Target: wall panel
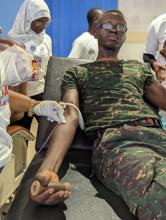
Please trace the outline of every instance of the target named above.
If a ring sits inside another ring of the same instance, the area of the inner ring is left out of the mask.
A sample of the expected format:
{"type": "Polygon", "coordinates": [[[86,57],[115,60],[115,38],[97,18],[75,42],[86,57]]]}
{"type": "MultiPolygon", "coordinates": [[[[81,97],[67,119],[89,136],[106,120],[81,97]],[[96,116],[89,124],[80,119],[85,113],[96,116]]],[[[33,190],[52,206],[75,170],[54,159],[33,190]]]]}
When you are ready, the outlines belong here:
{"type": "Polygon", "coordinates": [[[147,30],[150,23],[153,19],[161,14],[166,13],[166,9],[165,8],[166,4],[166,0],[150,0],[152,1],[142,0],[137,1],[135,0],[118,0],[118,7],[124,14],[126,18],[128,29],[127,37],[126,42],[123,46],[120,51],[120,55],[122,58],[129,59],[137,59],[143,62],[142,57],[144,50],[147,34],[147,30]]]}

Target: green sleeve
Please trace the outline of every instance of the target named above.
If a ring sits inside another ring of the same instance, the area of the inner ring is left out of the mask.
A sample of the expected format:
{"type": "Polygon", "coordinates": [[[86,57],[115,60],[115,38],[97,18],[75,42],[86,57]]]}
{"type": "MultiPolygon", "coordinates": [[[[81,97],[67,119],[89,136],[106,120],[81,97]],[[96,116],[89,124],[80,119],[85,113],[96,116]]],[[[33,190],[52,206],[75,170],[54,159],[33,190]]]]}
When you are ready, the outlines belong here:
{"type": "Polygon", "coordinates": [[[71,67],[73,68],[68,69],[65,73],[62,80],[61,91],[62,97],[66,91],[70,89],[78,89],[77,78],[77,68],[75,67],[71,67]]]}

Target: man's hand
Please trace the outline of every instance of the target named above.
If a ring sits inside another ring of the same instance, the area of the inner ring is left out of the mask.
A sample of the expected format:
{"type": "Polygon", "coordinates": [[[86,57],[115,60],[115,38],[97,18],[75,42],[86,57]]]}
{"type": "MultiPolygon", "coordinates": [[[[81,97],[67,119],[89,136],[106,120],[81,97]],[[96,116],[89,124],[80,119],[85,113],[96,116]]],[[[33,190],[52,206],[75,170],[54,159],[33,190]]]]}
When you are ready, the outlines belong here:
{"type": "Polygon", "coordinates": [[[153,64],[153,68],[156,74],[157,79],[161,81],[162,81],[166,79],[166,67],[155,61],[153,64]]]}
{"type": "Polygon", "coordinates": [[[43,101],[39,104],[35,106],[33,110],[36,115],[41,116],[47,116],[47,118],[48,120],[53,122],[54,121],[55,121],[59,123],[66,123],[66,121],[64,115],[63,116],[64,111],[63,107],[55,101],[51,101],[48,100],[44,101],[43,101]]]}
{"type": "MultiPolygon", "coordinates": [[[[69,191],[56,191],[55,189],[49,188],[50,189],[46,189],[36,196],[29,195],[32,200],[33,201],[41,205],[55,205],[59,203],[64,201],[65,200],[69,197],[70,193],[69,191]]],[[[59,181],[59,177],[53,172],[49,170],[44,170],[42,171],[37,173],[35,177],[35,179],[39,181],[43,186],[47,186],[50,182],[54,183],[58,183],[59,181]]]]}

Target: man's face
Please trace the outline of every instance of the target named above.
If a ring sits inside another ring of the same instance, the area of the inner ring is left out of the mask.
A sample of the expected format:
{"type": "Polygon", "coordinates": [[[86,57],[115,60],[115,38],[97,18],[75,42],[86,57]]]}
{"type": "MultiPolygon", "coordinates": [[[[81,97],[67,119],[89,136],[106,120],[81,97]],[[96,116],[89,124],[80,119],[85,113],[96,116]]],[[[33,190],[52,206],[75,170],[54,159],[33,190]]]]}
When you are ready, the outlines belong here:
{"type": "Polygon", "coordinates": [[[116,14],[110,14],[112,13],[105,15],[98,23],[97,25],[98,27],[96,31],[96,35],[95,35],[98,40],[99,47],[102,47],[109,50],[110,49],[120,49],[120,48],[124,42],[126,37],[126,34],[125,34],[127,30],[125,21],[120,15],[116,14]]]}

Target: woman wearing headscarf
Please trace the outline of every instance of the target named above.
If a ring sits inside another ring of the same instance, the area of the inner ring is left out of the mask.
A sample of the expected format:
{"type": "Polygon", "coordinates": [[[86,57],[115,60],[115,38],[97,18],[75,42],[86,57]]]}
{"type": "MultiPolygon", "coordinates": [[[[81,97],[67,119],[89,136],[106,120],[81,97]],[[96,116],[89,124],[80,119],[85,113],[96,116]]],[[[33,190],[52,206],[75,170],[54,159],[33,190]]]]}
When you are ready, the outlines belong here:
{"type": "MultiPolygon", "coordinates": [[[[45,33],[45,29],[51,20],[50,12],[48,7],[44,0],[25,0],[19,10],[15,20],[12,28],[8,34],[9,38],[17,43],[22,45],[26,51],[32,54],[34,58],[33,63],[33,70],[34,80],[27,82],[25,86],[25,91],[21,93],[23,93],[29,96],[34,99],[38,100],[42,100],[42,97],[44,89],[44,85],[45,81],[43,76],[46,74],[47,66],[49,58],[52,54],[52,45],[51,38],[45,33]]],[[[18,123],[29,129],[31,124],[32,119],[26,116],[18,123]]]]}

